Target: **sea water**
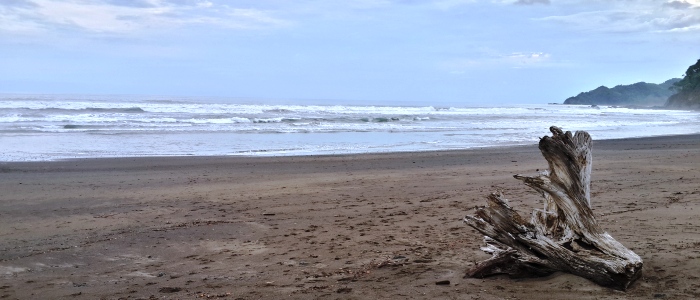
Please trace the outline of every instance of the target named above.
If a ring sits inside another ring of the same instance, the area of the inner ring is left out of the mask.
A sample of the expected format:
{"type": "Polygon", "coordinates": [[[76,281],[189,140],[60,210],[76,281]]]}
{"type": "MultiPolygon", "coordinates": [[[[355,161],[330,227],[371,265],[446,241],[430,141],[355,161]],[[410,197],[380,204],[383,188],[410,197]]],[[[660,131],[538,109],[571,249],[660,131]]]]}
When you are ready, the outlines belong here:
{"type": "Polygon", "coordinates": [[[207,156],[214,155],[269,156],[312,155],[440,150],[531,144],[536,144],[541,136],[548,134],[548,127],[555,125],[571,131],[587,130],[595,140],[695,133],[700,133],[700,113],[679,110],[635,109],[604,106],[598,107],[542,104],[493,106],[425,105],[309,104],[279,103],[246,99],[70,95],[6,95],[0,95],[0,161],[41,161],[80,158],[149,156],[207,156]]]}

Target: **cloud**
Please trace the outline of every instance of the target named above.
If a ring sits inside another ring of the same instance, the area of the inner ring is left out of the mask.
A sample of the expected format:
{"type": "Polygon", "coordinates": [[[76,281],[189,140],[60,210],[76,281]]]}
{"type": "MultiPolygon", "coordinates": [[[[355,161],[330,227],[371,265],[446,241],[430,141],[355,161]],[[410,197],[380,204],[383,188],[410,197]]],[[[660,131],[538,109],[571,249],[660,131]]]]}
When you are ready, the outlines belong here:
{"type": "Polygon", "coordinates": [[[548,0],[518,0],[513,4],[520,5],[525,5],[542,4],[550,4],[550,1],[548,0]]]}
{"type": "Polygon", "coordinates": [[[29,0],[6,0],[0,3],[0,7],[4,6],[7,7],[33,7],[36,5],[29,0]]]}
{"type": "Polygon", "coordinates": [[[591,11],[586,11],[565,15],[543,17],[534,20],[564,24],[580,30],[619,33],[648,32],[652,33],[675,32],[684,32],[696,30],[700,23],[700,1],[696,0],[689,1],[672,1],[661,3],[655,1],[619,2],[613,2],[599,10],[591,11]]]}
{"type": "Polygon", "coordinates": [[[463,58],[446,61],[440,64],[440,68],[454,74],[461,74],[468,70],[508,68],[520,69],[531,68],[539,68],[557,66],[562,64],[553,61],[551,54],[542,52],[513,52],[513,53],[498,55],[489,55],[473,58],[463,58]]]}
{"type": "Polygon", "coordinates": [[[669,7],[677,9],[687,9],[692,7],[692,4],[685,1],[671,1],[666,3],[665,3],[662,5],[669,7]]]}
{"type": "Polygon", "coordinates": [[[551,4],[551,0],[490,0],[491,3],[493,3],[501,5],[531,5],[542,4],[547,5],[551,4]]]}
{"type": "Polygon", "coordinates": [[[420,4],[424,4],[427,3],[432,7],[442,10],[448,10],[461,6],[475,3],[478,0],[437,0],[430,2],[424,1],[420,4]]]}
{"type": "Polygon", "coordinates": [[[500,59],[504,62],[516,67],[527,67],[541,65],[546,62],[550,59],[551,55],[547,53],[539,52],[523,53],[517,52],[502,56],[500,59]]]}
{"type": "Polygon", "coordinates": [[[0,32],[21,34],[29,32],[50,32],[58,30],[77,30],[95,33],[122,34],[165,28],[170,29],[198,25],[206,25],[232,29],[256,29],[288,26],[290,22],[276,17],[270,11],[247,8],[240,8],[199,0],[111,0],[93,1],[71,0],[12,0],[0,3],[0,32]]]}
{"type": "Polygon", "coordinates": [[[146,0],[105,0],[104,2],[107,4],[115,5],[116,6],[137,7],[145,8],[148,7],[155,7],[156,5],[150,1],[146,0]]]}

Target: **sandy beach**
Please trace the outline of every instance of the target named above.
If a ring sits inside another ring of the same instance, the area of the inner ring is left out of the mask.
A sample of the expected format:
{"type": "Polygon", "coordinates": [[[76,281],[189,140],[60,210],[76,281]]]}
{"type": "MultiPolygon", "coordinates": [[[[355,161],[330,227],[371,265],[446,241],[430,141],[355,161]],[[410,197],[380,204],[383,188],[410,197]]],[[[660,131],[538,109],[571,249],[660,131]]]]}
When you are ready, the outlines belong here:
{"type": "Polygon", "coordinates": [[[516,279],[500,276],[483,279],[462,278],[468,267],[490,256],[480,250],[483,237],[461,221],[475,206],[484,205],[489,192],[502,191],[516,209],[526,216],[542,202],[539,195],[513,178],[514,174],[533,174],[548,166],[535,145],[457,151],[330,156],[247,158],[241,157],[191,157],[92,159],[50,162],[0,163],[0,299],[430,299],[700,299],[700,134],[593,142],[592,205],[598,221],[612,236],[644,258],[644,276],[624,292],[600,287],[584,279],[560,272],[544,278],[516,279]]]}

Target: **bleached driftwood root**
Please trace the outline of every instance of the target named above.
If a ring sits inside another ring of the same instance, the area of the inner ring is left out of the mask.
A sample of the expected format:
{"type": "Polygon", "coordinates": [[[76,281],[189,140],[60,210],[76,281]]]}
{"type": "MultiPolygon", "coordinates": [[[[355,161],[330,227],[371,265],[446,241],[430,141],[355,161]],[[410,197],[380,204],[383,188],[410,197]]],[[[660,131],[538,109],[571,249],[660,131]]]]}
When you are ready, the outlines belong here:
{"type": "Polygon", "coordinates": [[[573,135],[556,127],[551,127],[552,137],[546,136],[540,140],[539,148],[549,165],[549,170],[535,177],[513,176],[542,194],[545,199],[544,209],[534,211],[529,222],[509,206],[506,199],[500,194],[491,194],[488,198],[488,206],[477,208],[475,214],[464,218],[466,223],[485,235],[486,246],[483,250],[493,255],[490,259],[480,262],[468,272],[466,277],[482,277],[498,274],[508,274],[515,277],[543,276],[558,271],[566,272],[586,278],[603,286],[624,290],[641,275],[643,262],[639,256],[619,243],[598,226],[590,206],[591,138],[587,132],[579,131],[573,135]]]}

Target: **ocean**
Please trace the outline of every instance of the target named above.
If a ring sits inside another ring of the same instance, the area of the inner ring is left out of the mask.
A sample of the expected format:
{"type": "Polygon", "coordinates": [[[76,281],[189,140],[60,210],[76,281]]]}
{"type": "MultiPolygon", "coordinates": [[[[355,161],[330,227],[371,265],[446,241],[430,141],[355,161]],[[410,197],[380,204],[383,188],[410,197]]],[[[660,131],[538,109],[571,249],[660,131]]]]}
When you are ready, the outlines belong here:
{"type": "Polygon", "coordinates": [[[128,96],[65,95],[28,95],[0,94],[0,161],[43,161],[84,158],[151,156],[287,156],[444,150],[531,144],[536,144],[540,137],[549,134],[548,127],[555,125],[571,131],[584,130],[589,132],[594,140],[665,135],[700,133],[700,111],[637,109],[602,106],[598,107],[544,104],[491,106],[427,105],[422,106],[350,104],[346,105],[276,104],[272,101],[261,101],[241,99],[128,96]]]}

